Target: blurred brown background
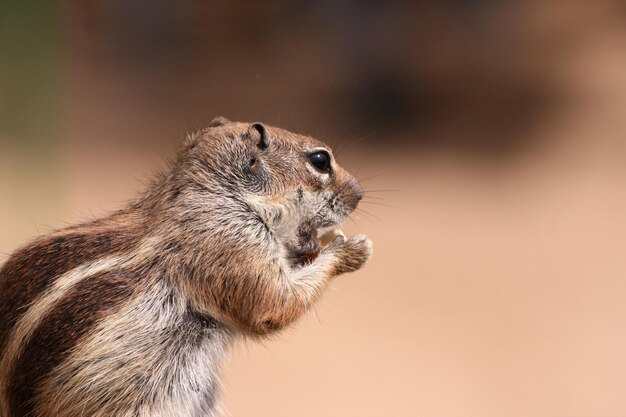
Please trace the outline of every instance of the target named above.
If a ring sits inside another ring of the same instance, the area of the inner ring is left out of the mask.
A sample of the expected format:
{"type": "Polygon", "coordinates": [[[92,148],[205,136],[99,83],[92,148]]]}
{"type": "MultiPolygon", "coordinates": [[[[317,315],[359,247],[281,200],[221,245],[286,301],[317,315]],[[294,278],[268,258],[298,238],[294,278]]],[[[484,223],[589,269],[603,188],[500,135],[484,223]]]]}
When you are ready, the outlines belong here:
{"type": "Polygon", "coordinates": [[[555,417],[626,416],[626,3],[611,0],[581,1],[446,0],[442,1],[272,0],[254,1],[88,0],[27,2],[0,0],[0,259],[38,234],[115,209],[134,194],[188,132],[205,126],[217,114],[234,120],[263,121],[337,143],[339,162],[359,177],[371,198],[346,226],[347,232],[366,232],[375,242],[375,256],[363,271],[339,278],[314,310],[296,328],[262,344],[239,345],[224,368],[224,406],[231,416],[555,417]]]}

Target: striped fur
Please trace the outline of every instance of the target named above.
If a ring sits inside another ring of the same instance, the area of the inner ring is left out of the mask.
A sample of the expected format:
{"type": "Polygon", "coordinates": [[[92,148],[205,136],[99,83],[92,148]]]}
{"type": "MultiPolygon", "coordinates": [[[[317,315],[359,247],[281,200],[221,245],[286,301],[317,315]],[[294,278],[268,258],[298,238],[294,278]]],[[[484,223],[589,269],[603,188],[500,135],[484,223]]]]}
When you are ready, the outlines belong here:
{"type": "Polygon", "coordinates": [[[115,312],[99,323],[65,362],[51,373],[40,389],[40,396],[53,400],[40,406],[40,414],[62,417],[79,415],[100,416],[148,415],[153,416],[207,416],[215,401],[216,376],[217,368],[229,339],[228,333],[218,329],[217,323],[210,319],[205,319],[187,308],[182,298],[157,281],[143,293],[135,295],[115,312]]]}
{"type": "Polygon", "coordinates": [[[5,345],[10,328],[25,310],[30,303],[53,283],[56,277],[73,269],[86,262],[90,262],[103,256],[124,252],[136,240],[137,232],[128,215],[119,213],[109,218],[110,225],[105,221],[96,222],[79,227],[75,227],[40,238],[16,252],[7,262],[2,269],[2,280],[0,286],[3,301],[0,305],[0,317],[9,319],[0,321],[0,352],[5,345]]]}
{"type": "MultiPolygon", "coordinates": [[[[67,313],[68,304],[75,302],[76,294],[85,295],[74,289],[78,285],[80,289],[81,280],[92,275],[107,274],[109,269],[120,260],[116,258],[106,258],[75,269],[63,275],[56,280],[54,285],[35,301],[17,323],[9,335],[8,342],[0,362],[0,390],[8,392],[13,401],[9,400],[13,407],[19,405],[19,390],[32,389],[32,379],[38,375],[31,375],[30,371],[39,373],[41,367],[58,360],[54,354],[62,351],[56,343],[64,341],[46,338],[48,332],[53,332],[60,328],[65,332],[76,332],[72,322],[62,322],[66,320],[74,320],[67,313]],[[26,369],[34,359],[40,365],[32,369],[26,369]]],[[[52,336],[61,337],[66,337],[66,343],[72,340],[61,332],[57,332],[52,336]]]]}
{"type": "Polygon", "coordinates": [[[333,276],[359,269],[371,255],[371,243],[363,236],[337,239],[311,256],[316,247],[315,227],[340,222],[356,205],[362,193],[353,178],[333,162],[332,175],[318,172],[307,164],[306,153],[325,145],[320,142],[277,129],[216,119],[211,127],[187,139],[172,167],[128,207],[106,218],[44,236],[14,253],[0,271],[0,417],[126,417],[209,417],[219,410],[217,395],[219,368],[224,356],[237,335],[259,336],[277,331],[296,321],[319,297],[333,276]]]}

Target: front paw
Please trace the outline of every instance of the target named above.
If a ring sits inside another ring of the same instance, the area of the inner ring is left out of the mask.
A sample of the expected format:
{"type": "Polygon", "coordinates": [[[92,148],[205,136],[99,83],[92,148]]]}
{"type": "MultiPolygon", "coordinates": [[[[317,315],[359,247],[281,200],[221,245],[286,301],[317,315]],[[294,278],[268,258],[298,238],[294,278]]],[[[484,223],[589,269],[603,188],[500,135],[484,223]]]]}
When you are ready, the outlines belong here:
{"type": "Polygon", "coordinates": [[[342,235],[338,236],[330,243],[326,249],[333,252],[337,259],[337,263],[335,267],[335,275],[355,271],[361,268],[369,259],[372,255],[373,251],[373,246],[372,241],[368,239],[365,235],[361,234],[346,238],[342,235]]]}

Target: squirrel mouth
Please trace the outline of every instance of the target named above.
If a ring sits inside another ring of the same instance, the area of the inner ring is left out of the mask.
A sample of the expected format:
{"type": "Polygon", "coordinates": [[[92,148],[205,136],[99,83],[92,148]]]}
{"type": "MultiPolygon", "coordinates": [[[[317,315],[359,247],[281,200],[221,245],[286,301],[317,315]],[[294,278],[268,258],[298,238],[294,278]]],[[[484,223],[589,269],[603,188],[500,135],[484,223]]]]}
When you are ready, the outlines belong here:
{"type": "Polygon", "coordinates": [[[327,227],[319,228],[316,233],[317,240],[319,241],[321,247],[325,247],[331,242],[338,236],[345,236],[342,230],[339,226],[329,226],[327,227]]]}

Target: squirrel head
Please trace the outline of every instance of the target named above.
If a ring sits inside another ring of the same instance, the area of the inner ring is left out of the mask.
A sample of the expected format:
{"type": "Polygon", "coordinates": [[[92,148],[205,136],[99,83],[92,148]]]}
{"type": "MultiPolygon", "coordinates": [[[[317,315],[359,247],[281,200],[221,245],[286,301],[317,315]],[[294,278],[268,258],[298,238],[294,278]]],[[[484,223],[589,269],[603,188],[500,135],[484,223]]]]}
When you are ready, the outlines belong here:
{"type": "Polygon", "coordinates": [[[337,163],[329,146],[316,139],[258,123],[231,122],[223,118],[217,118],[210,123],[208,128],[188,138],[181,149],[173,174],[174,193],[185,193],[185,197],[195,202],[194,207],[199,208],[203,198],[208,210],[212,210],[221,198],[237,208],[253,212],[286,247],[296,262],[304,262],[308,259],[316,256],[320,249],[320,235],[325,231],[335,229],[355,209],[364,194],[358,182],[337,163]]]}

